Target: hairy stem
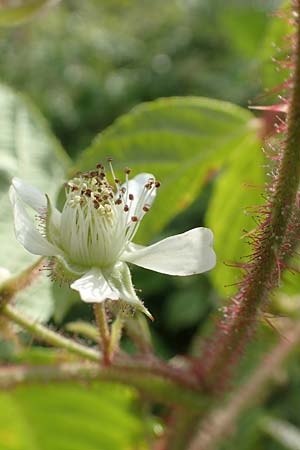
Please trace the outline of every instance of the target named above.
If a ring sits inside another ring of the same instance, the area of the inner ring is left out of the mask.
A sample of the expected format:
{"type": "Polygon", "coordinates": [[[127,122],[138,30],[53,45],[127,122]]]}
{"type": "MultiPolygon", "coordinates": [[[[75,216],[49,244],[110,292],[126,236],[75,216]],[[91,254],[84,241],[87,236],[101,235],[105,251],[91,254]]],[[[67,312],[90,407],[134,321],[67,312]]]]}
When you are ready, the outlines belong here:
{"type": "Polygon", "coordinates": [[[17,275],[10,278],[2,283],[0,287],[0,309],[4,305],[8,303],[13,299],[17,292],[29,286],[35,279],[40,273],[40,271],[44,258],[40,258],[33,263],[33,264],[17,275]]]}
{"type": "Polygon", "coordinates": [[[71,380],[86,381],[97,380],[118,382],[135,388],[140,392],[151,400],[166,404],[172,406],[176,404],[195,412],[206,408],[206,399],[199,395],[195,395],[194,391],[184,388],[178,388],[178,385],[174,382],[155,375],[141,373],[137,370],[132,370],[129,377],[128,372],[120,370],[120,368],[111,366],[107,367],[101,366],[97,363],[87,362],[74,362],[55,365],[31,366],[12,366],[0,368],[0,389],[12,388],[20,384],[29,383],[56,381],[62,382],[71,380]]]}
{"type": "Polygon", "coordinates": [[[300,0],[295,1],[295,14],[297,18],[297,28],[295,36],[294,75],[288,114],[286,134],[281,151],[282,155],[274,182],[266,216],[264,221],[258,230],[254,254],[246,270],[246,274],[240,285],[239,291],[233,298],[233,305],[227,308],[226,317],[222,318],[215,337],[204,353],[202,361],[196,364],[195,368],[205,387],[208,391],[214,391],[219,389],[221,384],[225,384],[231,371],[253,333],[257,320],[258,313],[263,306],[269,295],[269,291],[276,287],[281,274],[281,265],[291,254],[292,248],[286,249],[283,246],[295,205],[300,178],[300,31],[299,26],[300,0]]]}
{"type": "MultiPolygon", "coordinates": [[[[116,370],[123,372],[130,382],[132,372],[148,375],[152,374],[165,380],[171,380],[178,385],[179,390],[184,387],[195,391],[197,388],[197,382],[196,378],[189,370],[179,369],[172,366],[158,359],[153,357],[145,359],[141,357],[130,357],[126,355],[120,355],[116,354],[114,361],[114,366],[116,370]]],[[[3,315],[29,332],[35,337],[55,347],[62,348],[87,360],[99,363],[102,358],[101,353],[93,349],[77,343],[74,341],[65,337],[60,334],[49,329],[43,325],[38,323],[22,314],[14,307],[10,305],[5,305],[1,311],[3,315]]]]}
{"type": "Polygon", "coordinates": [[[58,333],[53,331],[42,325],[26,317],[14,307],[10,305],[5,305],[2,309],[1,313],[12,321],[28,331],[36,337],[41,340],[55,347],[62,348],[83,358],[93,361],[99,361],[102,355],[97,351],[80,344],[79,344],[72,340],[65,337],[58,333]]]}
{"type": "Polygon", "coordinates": [[[100,338],[100,347],[102,351],[103,355],[103,363],[106,367],[111,364],[111,359],[110,344],[111,338],[107,318],[105,307],[105,301],[100,303],[94,303],[94,312],[99,332],[100,338]]]}
{"type": "Polygon", "coordinates": [[[230,399],[225,406],[217,410],[213,411],[201,426],[188,450],[214,450],[218,448],[218,443],[232,431],[236,422],[245,410],[257,402],[261,402],[266,393],[266,388],[279,370],[286,359],[299,343],[300,339],[300,322],[293,326],[286,335],[265,359],[249,380],[233,393],[230,399]]]}

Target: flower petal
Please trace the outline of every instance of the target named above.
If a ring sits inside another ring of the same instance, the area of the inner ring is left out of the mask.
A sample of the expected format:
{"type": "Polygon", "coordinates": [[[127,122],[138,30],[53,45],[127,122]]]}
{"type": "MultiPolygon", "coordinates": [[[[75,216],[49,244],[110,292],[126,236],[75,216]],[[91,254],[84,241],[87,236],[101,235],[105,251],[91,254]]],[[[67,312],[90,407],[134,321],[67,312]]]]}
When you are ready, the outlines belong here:
{"type": "Polygon", "coordinates": [[[39,191],[39,190],[20,179],[15,176],[12,180],[12,184],[15,189],[17,193],[23,201],[25,203],[37,212],[41,213],[47,206],[46,196],[39,191]]]}
{"type": "Polygon", "coordinates": [[[212,231],[206,228],[195,228],[185,233],[173,236],[165,239],[148,247],[143,247],[132,244],[128,245],[128,250],[123,253],[122,260],[129,262],[148,269],[167,274],[185,276],[205,272],[215,267],[216,259],[215,253],[212,247],[213,241],[213,235],[212,231]]]}
{"type": "Polygon", "coordinates": [[[119,292],[111,288],[107,282],[101,270],[97,268],[93,268],[80,278],[71,284],[71,288],[79,292],[82,300],[88,303],[100,303],[106,300],[106,299],[117,300],[119,299],[119,292]]]}
{"type": "Polygon", "coordinates": [[[15,187],[12,185],[9,191],[9,195],[13,208],[15,231],[16,237],[19,242],[31,253],[38,255],[47,256],[54,256],[58,254],[58,249],[47,241],[37,230],[28,215],[21,201],[19,199],[15,187]]]}
{"type": "Polygon", "coordinates": [[[56,209],[52,204],[52,203],[50,199],[46,194],[47,203],[46,226],[46,234],[48,241],[59,247],[60,245],[60,234],[61,216],[61,212],[56,209]]]}
{"type": "Polygon", "coordinates": [[[128,304],[143,312],[152,319],[151,315],[137,296],[133,287],[130,272],[127,264],[120,262],[113,267],[103,269],[93,268],[80,278],[71,284],[72,289],[79,291],[82,300],[89,303],[99,303],[105,301],[106,299],[115,300],[119,300],[128,304]]]}
{"type": "MultiPolygon", "coordinates": [[[[133,194],[133,200],[129,202],[129,209],[128,216],[130,221],[132,216],[136,216],[140,220],[144,215],[143,207],[147,204],[150,208],[156,196],[156,189],[149,190],[145,189],[145,185],[148,183],[149,179],[155,179],[153,175],[148,173],[142,173],[131,179],[128,183],[128,194],[133,194]]],[[[126,188],[126,183],[121,186],[126,188]]]]}

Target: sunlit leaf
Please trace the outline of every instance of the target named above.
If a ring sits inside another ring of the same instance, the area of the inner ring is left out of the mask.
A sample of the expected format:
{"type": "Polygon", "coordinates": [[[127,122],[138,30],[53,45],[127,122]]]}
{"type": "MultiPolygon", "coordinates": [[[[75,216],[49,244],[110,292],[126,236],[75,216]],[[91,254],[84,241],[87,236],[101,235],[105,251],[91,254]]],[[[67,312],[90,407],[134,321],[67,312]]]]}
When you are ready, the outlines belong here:
{"type": "Polygon", "coordinates": [[[264,161],[263,154],[255,140],[246,138],[241,146],[241,152],[235,159],[220,175],[215,184],[214,191],[207,214],[207,225],[213,229],[215,234],[215,249],[218,256],[217,266],[210,273],[211,278],[218,289],[223,295],[227,295],[233,292],[235,287],[230,285],[240,280],[240,270],[229,266],[233,263],[238,263],[246,261],[242,258],[252,252],[246,238],[242,238],[243,235],[252,231],[256,226],[253,217],[247,208],[262,204],[261,192],[265,182],[265,176],[263,167],[264,161]]]}
{"type": "Polygon", "coordinates": [[[119,450],[141,449],[143,426],[141,421],[134,412],[133,403],[135,396],[133,391],[122,386],[96,383],[92,383],[88,387],[77,384],[59,385],[55,384],[39,385],[20,387],[9,393],[1,393],[0,430],[0,448],[4,450],[119,450]]]}

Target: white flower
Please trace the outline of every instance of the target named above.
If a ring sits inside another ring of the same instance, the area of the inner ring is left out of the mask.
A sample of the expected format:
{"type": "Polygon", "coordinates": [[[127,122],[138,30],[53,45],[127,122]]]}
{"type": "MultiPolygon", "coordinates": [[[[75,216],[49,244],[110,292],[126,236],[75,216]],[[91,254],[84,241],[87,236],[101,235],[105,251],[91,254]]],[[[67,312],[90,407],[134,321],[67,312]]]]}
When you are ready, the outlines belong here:
{"type": "Polygon", "coordinates": [[[213,240],[213,233],[208,228],[195,228],[185,233],[170,237],[147,247],[137,245],[132,242],[143,217],[150,208],[156,194],[156,190],[159,185],[151,174],[142,173],[130,180],[128,179],[129,169],[125,169],[126,181],[122,186],[116,178],[110,162],[111,171],[115,186],[110,185],[103,166],[99,163],[96,170],[78,175],[66,184],[66,200],[62,213],[55,208],[48,197],[18,178],[14,178],[10,190],[10,198],[14,211],[15,233],[18,240],[30,253],[51,257],[55,264],[55,272],[62,273],[72,281],[70,287],[79,292],[82,300],[86,302],[102,302],[107,299],[120,300],[133,306],[151,316],[137,296],[132,284],[128,262],[148,269],[167,274],[184,276],[207,271],[214,267],[216,259],[212,246],[213,240]],[[38,214],[43,229],[39,231],[25,209],[25,205],[34,209],[38,214]]]}

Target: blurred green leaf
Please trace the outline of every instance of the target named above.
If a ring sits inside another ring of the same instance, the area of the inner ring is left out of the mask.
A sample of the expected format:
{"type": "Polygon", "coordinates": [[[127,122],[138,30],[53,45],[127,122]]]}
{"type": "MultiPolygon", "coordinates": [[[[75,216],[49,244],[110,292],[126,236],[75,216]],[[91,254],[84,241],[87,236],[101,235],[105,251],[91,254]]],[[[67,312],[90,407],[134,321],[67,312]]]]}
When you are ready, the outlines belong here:
{"type": "Polygon", "coordinates": [[[70,289],[68,285],[63,284],[61,285],[57,283],[53,283],[51,287],[52,293],[54,300],[54,312],[53,317],[56,323],[60,324],[68,313],[72,307],[72,306],[81,301],[80,297],[77,291],[70,289]]]}
{"type": "Polygon", "coordinates": [[[197,286],[193,285],[186,289],[174,291],[167,298],[164,307],[164,320],[167,328],[176,332],[183,329],[186,329],[199,323],[209,308],[209,301],[207,298],[207,287],[204,282],[203,286],[199,285],[197,286]]]}
{"type": "Polygon", "coordinates": [[[101,383],[91,383],[88,388],[77,384],[62,385],[52,384],[20,387],[9,393],[1,393],[0,430],[0,450],[120,450],[141,449],[143,426],[142,422],[133,411],[134,392],[126,387],[101,383]]]}
{"type": "MultiPolygon", "coordinates": [[[[43,192],[47,192],[54,200],[63,180],[69,161],[61,146],[51,133],[40,114],[29,102],[6,86],[0,85],[0,127],[2,131],[0,137],[0,243],[1,247],[0,258],[0,266],[7,268],[13,273],[18,273],[38,258],[30,254],[17,242],[14,233],[12,210],[8,197],[8,191],[12,176],[18,176],[40,189],[43,192]]],[[[53,305],[47,277],[43,274],[30,288],[18,295],[18,306],[25,312],[30,313],[31,317],[41,320],[46,320],[52,312],[53,305]]]]}
{"type": "MultiPolygon", "coordinates": [[[[265,36],[262,42],[261,50],[258,55],[261,61],[263,84],[267,89],[271,89],[280,85],[289,77],[290,70],[277,65],[276,60],[281,61],[287,61],[288,55],[290,55],[290,46],[287,37],[294,31],[292,26],[286,18],[278,17],[275,16],[269,23],[265,36]]],[[[287,15],[291,14],[287,11],[289,11],[291,5],[291,1],[284,1],[283,4],[282,9],[287,15]]],[[[278,101],[277,94],[276,92],[276,101],[278,101]]]]}
{"type": "Polygon", "coordinates": [[[286,449],[293,450],[300,450],[300,429],[289,423],[288,422],[270,417],[265,417],[261,420],[260,425],[261,429],[269,435],[275,440],[282,444],[286,449]]]}
{"type": "Polygon", "coordinates": [[[260,45],[261,41],[264,37],[265,29],[268,24],[266,11],[262,9],[255,10],[252,5],[244,5],[238,4],[233,6],[227,4],[220,16],[219,19],[221,27],[226,31],[226,36],[230,41],[231,46],[245,58],[253,58],[257,56],[257,49],[260,45]]]}
{"type": "Polygon", "coordinates": [[[215,286],[221,294],[228,295],[234,291],[235,287],[230,285],[239,281],[240,275],[240,270],[226,265],[229,264],[243,262],[243,257],[252,252],[245,239],[242,239],[242,235],[254,229],[256,225],[252,216],[247,210],[248,207],[262,205],[261,188],[265,182],[265,175],[263,167],[264,161],[263,154],[257,142],[252,138],[246,138],[241,146],[241,152],[236,157],[220,175],[215,184],[211,201],[207,212],[206,223],[209,227],[213,229],[215,236],[215,248],[217,256],[217,265],[210,273],[211,278],[215,286]]]}
{"type": "Polygon", "coordinates": [[[14,26],[29,20],[39,12],[45,8],[57,3],[61,0],[21,0],[17,2],[17,3],[11,0],[5,0],[1,2],[0,9],[0,26],[14,26]]]}
{"type": "Polygon", "coordinates": [[[193,202],[203,186],[212,176],[215,170],[219,168],[229,156],[237,151],[246,138],[256,146],[254,123],[252,113],[232,104],[205,98],[188,97],[163,99],[141,105],[118,120],[97,138],[90,148],[82,153],[74,170],[90,170],[101,160],[105,160],[108,155],[114,157],[114,168],[120,172],[121,167],[130,166],[134,175],[143,172],[153,173],[162,183],[152,210],[144,219],[138,235],[139,240],[144,242],[151,239],[157,233],[177,214],[193,202]]]}

